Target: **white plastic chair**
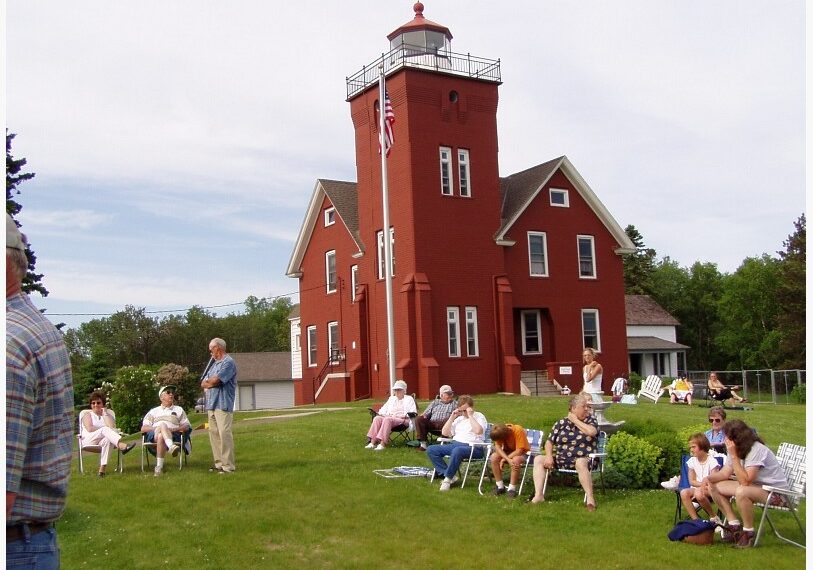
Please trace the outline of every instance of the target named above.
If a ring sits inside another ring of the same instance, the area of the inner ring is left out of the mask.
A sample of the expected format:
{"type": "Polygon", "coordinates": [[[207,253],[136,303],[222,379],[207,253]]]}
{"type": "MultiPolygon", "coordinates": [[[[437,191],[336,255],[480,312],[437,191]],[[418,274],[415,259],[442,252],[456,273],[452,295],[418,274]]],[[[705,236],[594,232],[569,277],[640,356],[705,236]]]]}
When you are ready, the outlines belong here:
{"type": "MultiPolygon", "coordinates": [[[[82,424],[84,417],[92,410],[86,409],[79,412],[79,431],[77,435],[78,445],[79,472],[84,475],[84,467],[83,452],[100,453],[102,449],[101,445],[83,445],[82,428],[82,424]]],[[[123,474],[123,460],[121,450],[116,447],[117,457],[117,466],[115,470],[123,474]]],[[[115,421],[115,413],[111,410],[106,410],[112,415],[115,421]]],[[[120,432],[121,434],[121,430],[116,430],[120,432]]]]}
{"type": "Polygon", "coordinates": [[[763,484],[763,489],[768,490],[769,494],[765,503],[755,503],[755,505],[764,508],[759,524],[753,546],[757,546],[763,533],[765,520],[769,524],[777,538],[806,550],[806,546],[780,534],[770,517],[769,512],[775,510],[790,512],[793,516],[804,538],[805,531],[797,513],[797,508],[802,499],[806,497],[806,447],[783,442],[779,448],[776,456],[788,480],[789,488],[785,489],[763,484]],[[784,505],[780,506],[771,505],[772,497],[784,497],[784,505]]]}
{"type": "Polygon", "coordinates": [[[656,404],[665,391],[665,388],[662,387],[662,382],[660,377],[656,375],[649,375],[643,383],[641,389],[637,395],[640,399],[642,396],[652,400],[656,404]]]}
{"type": "MultiPolygon", "coordinates": [[[[604,465],[604,460],[606,457],[606,449],[607,435],[604,431],[600,431],[598,435],[597,446],[596,452],[588,454],[590,462],[590,470],[591,476],[595,473],[599,473],[601,485],[602,493],[604,493],[605,489],[603,477],[604,465]]],[[[573,474],[579,474],[575,469],[562,469],[558,468],[552,470],[558,473],[573,474]]],[[[547,473],[544,480],[542,494],[545,495],[550,473],[547,473]]],[[[585,491],[583,502],[587,501],[587,495],[585,491]]]]}

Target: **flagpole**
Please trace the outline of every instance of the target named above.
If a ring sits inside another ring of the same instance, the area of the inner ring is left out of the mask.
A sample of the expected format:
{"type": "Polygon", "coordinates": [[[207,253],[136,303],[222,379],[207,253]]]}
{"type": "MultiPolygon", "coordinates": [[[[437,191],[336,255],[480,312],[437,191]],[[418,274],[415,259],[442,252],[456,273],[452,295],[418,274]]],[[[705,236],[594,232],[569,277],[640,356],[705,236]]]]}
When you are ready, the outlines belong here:
{"type": "Polygon", "coordinates": [[[387,315],[388,367],[390,390],[391,395],[395,377],[395,347],[393,313],[392,269],[392,251],[390,233],[387,164],[387,158],[388,150],[385,135],[386,98],[385,79],[383,65],[379,65],[379,126],[382,184],[383,232],[382,236],[384,248],[384,274],[386,294],[387,315]]]}

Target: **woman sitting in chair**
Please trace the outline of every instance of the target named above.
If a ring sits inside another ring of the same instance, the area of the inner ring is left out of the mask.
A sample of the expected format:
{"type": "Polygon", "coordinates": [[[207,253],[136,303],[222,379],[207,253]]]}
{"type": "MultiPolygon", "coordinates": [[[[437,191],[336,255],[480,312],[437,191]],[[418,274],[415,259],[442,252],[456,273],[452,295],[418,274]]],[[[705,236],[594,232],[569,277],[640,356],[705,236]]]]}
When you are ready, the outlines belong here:
{"type": "Polygon", "coordinates": [[[394,383],[393,388],[394,393],[380,409],[374,418],[367,434],[370,441],[366,446],[367,449],[383,450],[389,442],[389,437],[393,427],[407,425],[410,421],[409,414],[417,414],[417,408],[414,398],[406,394],[407,385],[405,381],[399,380],[394,383]]]}
{"type": "Polygon", "coordinates": [[[720,406],[715,406],[710,409],[708,413],[708,420],[711,428],[704,433],[713,449],[718,453],[725,454],[726,451],[724,443],[724,434],[722,430],[726,417],[726,412],[724,408],[720,406]]]}
{"type": "Polygon", "coordinates": [[[535,491],[530,503],[544,502],[544,491],[546,479],[552,469],[576,470],[581,485],[585,492],[585,505],[588,511],[594,511],[596,507],[593,492],[593,486],[589,454],[596,452],[598,441],[598,426],[596,418],[590,414],[590,394],[580,394],[570,400],[568,416],[555,423],[545,444],[545,454],[541,461],[537,458],[534,464],[533,475],[535,491]],[[555,457],[553,450],[555,444],[556,450],[555,457]]]}
{"type": "Polygon", "coordinates": [[[82,447],[93,446],[100,446],[100,464],[98,476],[104,478],[111,446],[116,446],[124,455],[137,446],[135,442],[128,444],[121,442],[121,436],[116,429],[115,414],[104,407],[104,394],[95,390],[89,397],[91,409],[83,415],[80,434],[82,447]]]}
{"type": "MultiPolygon", "coordinates": [[[[708,486],[713,502],[724,512],[727,522],[721,541],[733,543],[738,547],[745,548],[753,546],[755,537],[754,526],[754,503],[766,501],[769,493],[761,485],[771,485],[777,487],[788,488],[788,483],[784,471],[773,453],[746,423],[740,420],[730,420],[723,425],[724,441],[728,453],[723,467],[707,477],[705,481],[708,486]],[[741,522],[737,517],[730,501],[733,496],[741,516],[741,522]],[[736,476],[736,480],[732,480],[731,476],[736,476]]],[[[775,506],[780,506],[784,499],[783,495],[774,495],[778,501],[775,506]]]]}
{"type": "Polygon", "coordinates": [[[728,399],[734,399],[738,404],[746,400],[736,393],[735,388],[729,387],[722,383],[715,372],[711,372],[708,381],[708,387],[711,397],[714,399],[722,402],[728,399]]]}

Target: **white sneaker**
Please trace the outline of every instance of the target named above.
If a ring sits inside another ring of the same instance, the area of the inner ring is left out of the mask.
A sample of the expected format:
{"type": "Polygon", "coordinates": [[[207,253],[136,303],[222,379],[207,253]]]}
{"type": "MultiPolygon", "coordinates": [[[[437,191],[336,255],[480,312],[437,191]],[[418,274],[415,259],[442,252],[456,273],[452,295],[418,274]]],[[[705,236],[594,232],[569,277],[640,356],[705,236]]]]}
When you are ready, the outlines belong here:
{"type": "Polygon", "coordinates": [[[452,479],[450,483],[450,485],[453,485],[457,483],[460,479],[458,475],[455,475],[452,479]]]}
{"type": "Polygon", "coordinates": [[[155,467],[154,472],[154,476],[157,477],[161,476],[163,471],[161,467],[155,467]]]}
{"type": "Polygon", "coordinates": [[[375,444],[371,442],[365,446],[365,449],[373,449],[375,446],[375,444]]]}
{"type": "Polygon", "coordinates": [[[444,479],[441,484],[439,489],[441,492],[445,492],[449,491],[451,486],[451,482],[444,479]]]}
{"type": "Polygon", "coordinates": [[[381,443],[379,443],[375,448],[376,451],[380,451],[386,449],[386,447],[381,443]]]}
{"type": "Polygon", "coordinates": [[[673,491],[677,490],[679,485],[679,476],[675,476],[670,479],[661,483],[661,486],[665,489],[673,491]]]}
{"type": "Polygon", "coordinates": [[[171,453],[172,457],[177,457],[179,454],[180,450],[180,446],[176,444],[173,444],[169,451],[171,453]]]}

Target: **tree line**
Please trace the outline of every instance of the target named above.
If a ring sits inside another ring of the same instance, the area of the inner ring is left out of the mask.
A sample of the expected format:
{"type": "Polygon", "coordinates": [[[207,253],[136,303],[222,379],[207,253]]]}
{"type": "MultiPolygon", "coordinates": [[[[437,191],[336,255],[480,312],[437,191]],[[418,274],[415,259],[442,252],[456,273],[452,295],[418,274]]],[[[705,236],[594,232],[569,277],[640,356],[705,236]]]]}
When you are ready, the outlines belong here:
{"type": "Polygon", "coordinates": [[[626,294],[648,294],[681,323],[677,328],[677,341],[690,347],[687,353],[687,365],[690,370],[805,369],[806,355],[805,334],[806,218],[803,213],[794,223],[794,230],[774,257],[767,254],[746,258],[733,273],[721,273],[713,262],[696,262],[689,267],[682,267],[667,256],[657,260],[656,250],[645,246],[643,237],[632,224],[624,229],[638,250],[624,257],[624,273],[626,294]]]}

